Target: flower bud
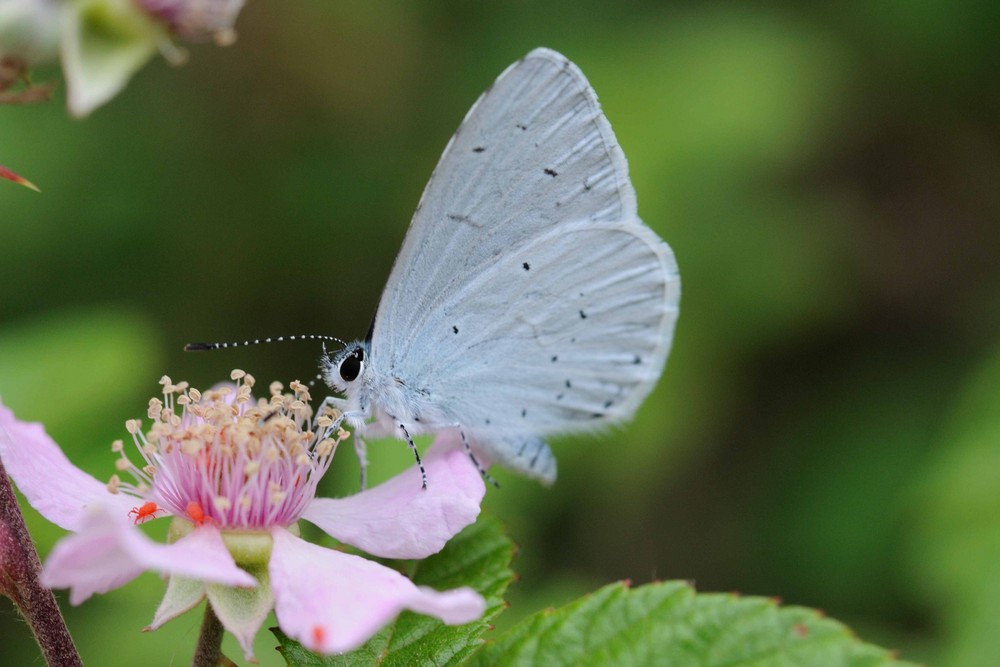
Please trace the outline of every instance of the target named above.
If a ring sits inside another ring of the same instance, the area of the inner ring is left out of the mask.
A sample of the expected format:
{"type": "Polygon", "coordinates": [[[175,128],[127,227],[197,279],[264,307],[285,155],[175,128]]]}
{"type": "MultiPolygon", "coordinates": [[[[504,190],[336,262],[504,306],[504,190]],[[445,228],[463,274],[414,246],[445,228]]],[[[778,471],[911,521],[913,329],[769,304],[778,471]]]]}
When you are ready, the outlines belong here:
{"type": "Polygon", "coordinates": [[[54,61],[58,55],[60,3],[53,0],[4,0],[0,5],[0,60],[19,61],[24,67],[54,61]]]}

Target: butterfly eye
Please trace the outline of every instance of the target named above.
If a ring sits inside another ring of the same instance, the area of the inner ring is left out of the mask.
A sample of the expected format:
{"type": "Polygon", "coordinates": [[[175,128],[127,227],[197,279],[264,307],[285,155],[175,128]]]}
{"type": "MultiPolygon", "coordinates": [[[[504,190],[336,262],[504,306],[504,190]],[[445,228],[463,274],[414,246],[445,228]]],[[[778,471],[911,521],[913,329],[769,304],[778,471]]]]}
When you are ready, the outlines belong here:
{"type": "Polygon", "coordinates": [[[350,382],[356,379],[360,374],[364,364],[364,348],[357,348],[344,358],[339,367],[339,374],[344,381],[350,382]]]}

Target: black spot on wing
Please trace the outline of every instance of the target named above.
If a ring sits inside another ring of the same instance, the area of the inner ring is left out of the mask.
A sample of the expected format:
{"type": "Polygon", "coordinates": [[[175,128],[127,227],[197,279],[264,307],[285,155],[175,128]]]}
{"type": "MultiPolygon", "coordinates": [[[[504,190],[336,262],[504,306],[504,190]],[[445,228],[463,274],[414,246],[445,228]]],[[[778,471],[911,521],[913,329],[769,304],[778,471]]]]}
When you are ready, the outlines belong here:
{"type": "Polygon", "coordinates": [[[537,463],[542,451],[542,442],[538,440],[536,447],[535,453],[530,463],[530,467],[533,468],[535,467],[537,463]]]}

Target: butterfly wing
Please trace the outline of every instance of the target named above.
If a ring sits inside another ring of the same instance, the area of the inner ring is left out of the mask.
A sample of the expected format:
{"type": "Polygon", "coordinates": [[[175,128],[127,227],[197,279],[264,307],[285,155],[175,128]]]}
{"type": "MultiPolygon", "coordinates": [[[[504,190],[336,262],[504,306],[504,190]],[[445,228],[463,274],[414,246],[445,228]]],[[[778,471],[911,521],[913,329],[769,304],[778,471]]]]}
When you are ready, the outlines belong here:
{"type": "Polygon", "coordinates": [[[588,82],[577,67],[556,52],[539,48],[506,70],[475,104],[448,145],[424,193],[386,287],[373,324],[371,362],[381,374],[398,378],[454,423],[459,423],[494,460],[547,481],[555,475],[554,461],[540,437],[603,426],[629,417],[659,377],[669,349],[679,298],[679,279],[671,250],[639,220],[625,158],[588,82]]]}

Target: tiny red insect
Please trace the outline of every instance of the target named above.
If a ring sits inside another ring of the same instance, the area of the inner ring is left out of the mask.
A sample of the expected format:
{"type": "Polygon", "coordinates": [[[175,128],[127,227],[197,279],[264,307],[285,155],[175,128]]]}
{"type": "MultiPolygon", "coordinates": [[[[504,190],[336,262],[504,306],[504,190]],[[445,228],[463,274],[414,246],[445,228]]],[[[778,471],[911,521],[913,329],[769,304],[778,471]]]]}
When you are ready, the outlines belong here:
{"type": "Polygon", "coordinates": [[[186,507],[186,511],[192,522],[199,526],[204,524],[206,517],[203,509],[200,504],[194,501],[190,501],[186,507]]]}
{"type": "Polygon", "coordinates": [[[151,518],[155,518],[155,514],[159,509],[155,502],[147,501],[140,507],[133,507],[127,516],[135,516],[134,525],[142,523],[151,518]]]}

